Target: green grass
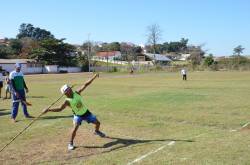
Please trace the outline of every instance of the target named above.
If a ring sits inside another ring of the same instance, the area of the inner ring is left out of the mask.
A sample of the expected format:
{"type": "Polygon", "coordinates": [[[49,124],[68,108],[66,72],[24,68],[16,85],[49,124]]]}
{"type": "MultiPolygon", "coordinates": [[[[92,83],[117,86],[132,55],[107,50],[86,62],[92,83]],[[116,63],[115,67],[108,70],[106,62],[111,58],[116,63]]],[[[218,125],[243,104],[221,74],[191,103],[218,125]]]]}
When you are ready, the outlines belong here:
{"type": "MultiPolygon", "coordinates": [[[[232,133],[230,130],[239,128],[250,120],[250,72],[191,72],[188,76],[188,81],[182,81],[179,73],[156,73],[132,75],[116,73],[112,74],[102,74],[85,92],[83,96],[90,110],[98,117],[102,124],[102,130],[114,139],[100,138],[93,135],[93,125],[83,124],[79,130],[75,142],[77,149],[71,152],[67,152],[67,145],[72,124],[72,113],[70,109],[57,113],[48,113],[35,123],[22,135],[0,154],[0,164],[66,164],[125,165],[139,157],[157,149],[165,145],[163,149],[148,156],[135,164],[151,165],[180,164],[249,164],[250,160],[249,154],[250,150],[250,130],[246,129],[232,133]],[[172,139],[177,142],[171,146],[167,145],[172,139]]],[[[59,89],[64,83],[77,84],[78,86],[89,78],[92,74],[62,74],[58,75],[38,75],[26,76],[26,81],[30,89],[28,99],[34,106],[29,108],[29,112],[34,116],[38,115],[41,111],[60,96],[59,89]]],[[[8,113],[10,112],[10,100],[0,100],[0,148],[5,144],[31,121],[24,119],[21,109],[17,118],[18,122],[14,124],[10,122],[8,113]]]]}

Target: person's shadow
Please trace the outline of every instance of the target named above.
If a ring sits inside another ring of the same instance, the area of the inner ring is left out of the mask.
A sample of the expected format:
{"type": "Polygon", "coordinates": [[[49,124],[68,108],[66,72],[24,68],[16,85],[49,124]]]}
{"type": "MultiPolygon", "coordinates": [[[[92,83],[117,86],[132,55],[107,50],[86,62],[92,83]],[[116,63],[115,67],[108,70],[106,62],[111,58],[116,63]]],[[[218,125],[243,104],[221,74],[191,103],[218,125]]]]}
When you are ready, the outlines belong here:
{"type": "MultiPolygon", "coordinates": [[[[108,139],[113,140],[101,146],[76,146],[76,150],[78,148],[100,149],[104,149],[106,150],[98,151],[76,156],[71,156],[63,160],[68,161],[74,159],[80,159],[102,154],[112,152],[112,151],[124,148],[138,144],[144,144],[154,142],[169,142],[173,141],[188,142],[196,142],[192,140],[178,139],[160,139],[146,140],[132,139],[128,139],[115,137],[111,137],[107,136],[106,139],[108,139]]],[[[39,162],[42,163],[48,163],[52,161],[45,161],[43,162],[39,162]]]]}
{"type": "Polygon", "coordinates": [[[65,116],[44,116],[39,118],[40,120],[44,120],[57,119],[71,118],[72,118],[73,115],[69,115],[65,116]]]}
{"type": "Polygon", "coordinates": [[[45,96],[28,96],[25,98],[36,98],[34,99],[46,98],[45,96]]]}
{"type": "Polygon", "coordinates": [[[101,146],[81,146],[79,147],[90,148],[97,148],[110,149],[106,151],[103,152],[110,152],[119,149],[131,146],[137,144],[141,144],[155,142],[168,142],[172,141],[189,142],[194,142],[193,140],[177,139],[161,139],[145,140],[133,139],[129,139],[114,137],[110,137],[108,136],[105,138],[113,140],[113,141],[107,143],[101,146]]]}
{"type": "Polygon", "coordinates": [[[7,110],[9,109],[0,109],[0,116],[3,116],[11,114],[10,112],[2,112],[7,110]]]}

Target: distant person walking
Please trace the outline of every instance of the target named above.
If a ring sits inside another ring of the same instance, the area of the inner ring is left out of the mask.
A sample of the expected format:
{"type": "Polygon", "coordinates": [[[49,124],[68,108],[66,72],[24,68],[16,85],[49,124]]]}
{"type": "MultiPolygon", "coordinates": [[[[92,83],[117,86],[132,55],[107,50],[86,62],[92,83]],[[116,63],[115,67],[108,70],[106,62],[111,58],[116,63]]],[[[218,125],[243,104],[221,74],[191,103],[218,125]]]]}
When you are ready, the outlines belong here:
{"type": "Polygon", "coordinates": [[[187,72],[185,68],[184,67],[181,71],[182,77],[182,79],[186,81],[187,79],[187,72]]]}
{"type": "Polygon", "coordinates": [[[10,99],[11,97],[11,80],[9,78],[9,72],[6,72],[5,81],[5,99],[10,99]],[[9,93],[9,98],[8,96],[9,93]]]}
{"type": "Polygon", "coordinates": [[[32,118],[32,116],[30,116],[27,110],[27,106],[25,103],[26,101],[25,90],[28,94],[28,89],[24,80],[24,76],[22,72],[21,71],[21,65],[20,63],[16,63],[15,66],[15,70],[11,72],[9,78],[11,82],[12,92],[12,109],[11,118],[13,122],[16,122],[16,117],[18,113],[19,103],[20,101],[22,105],[23,112],[26,118],[32,118]]]}
{"type": "Polygon", "coordinates": [[[1,67],[0,70],[0,99],[1,97],[1,93],[3,86],[3,81],[4,79],[1,67]]]}

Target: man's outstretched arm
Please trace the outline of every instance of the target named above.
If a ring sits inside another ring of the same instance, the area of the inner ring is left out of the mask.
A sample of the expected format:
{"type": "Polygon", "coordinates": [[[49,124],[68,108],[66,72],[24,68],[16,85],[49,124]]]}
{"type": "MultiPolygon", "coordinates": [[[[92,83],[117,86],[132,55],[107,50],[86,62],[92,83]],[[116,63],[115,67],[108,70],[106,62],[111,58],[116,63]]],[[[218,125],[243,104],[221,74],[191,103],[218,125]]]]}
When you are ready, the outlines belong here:
{"type": "Polygon", "coordinates": [[[68,106],[69,106],[68,100],[67,102],[65,99],[65,101],[61,106],[56,108],[46,109],[43,111],[43,115],[44,114],[48,112],[59,112],[63,110],[68,106]]]}
{"type": "Polygon", "coordinates": [[[94,80],[95,79],[100,76],[99,75],[98,73],[96,74],[83,85],[76,91],[77,93],[81,94],[81,92],[85,90],[94,80]]]}

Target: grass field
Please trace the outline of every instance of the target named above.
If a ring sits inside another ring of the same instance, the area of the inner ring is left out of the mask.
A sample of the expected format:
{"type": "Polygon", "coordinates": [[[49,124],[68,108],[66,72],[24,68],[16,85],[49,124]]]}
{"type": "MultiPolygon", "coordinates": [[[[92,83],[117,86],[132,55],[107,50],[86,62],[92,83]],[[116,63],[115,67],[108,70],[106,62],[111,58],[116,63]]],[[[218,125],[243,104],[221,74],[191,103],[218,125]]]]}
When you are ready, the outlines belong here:
{"type": "MultiPolygon", "coordinates": [[[[179,73],[149,73],[134,75],[121,74],[117,73],[111,74],[103,74],[87,89],[83,95],[89,108],[99,119],[102,123],[102,129],[110,138],[100,138],[93,135],[93,126],[84,123],[80,128],[76,137],[75,144],[77,148],[73,151],[67,151],[67,146],[69,139],[69,132],[72,126],[72,113],[70,109],[57,113],[48,113],[31,126],[26,132],[0,154],[0,164],[73,164],[116,165],[139,164],[146,165],[185,164],[250,164],[250,129],[247,128],[232,132],[232,130],[241,128],[244,124],[250,121],[250,72],[191,72],[188,77],[188,81],[182,81],[179,73]]],[[[65,83],[75,84],[79,85],[88,79],[92,74],[83,74],[40,75],[26,76],[26,81],[30,89],[28,100],[33,103],[33,107],[29,108],[29,112],[35,117],[59,96],[59,88],[65,83]]],[[[31,121],[24,119],[21,109],[19,109],[18,122],[14,124],[10,122],[9,116],[11,100],[0,100],[0,148],[4,145],[31,121]]]]}

